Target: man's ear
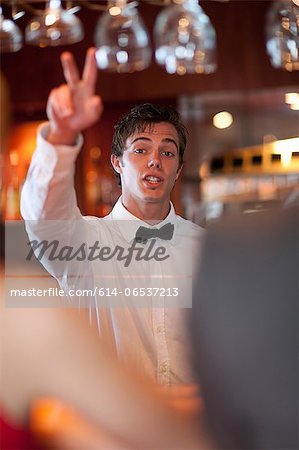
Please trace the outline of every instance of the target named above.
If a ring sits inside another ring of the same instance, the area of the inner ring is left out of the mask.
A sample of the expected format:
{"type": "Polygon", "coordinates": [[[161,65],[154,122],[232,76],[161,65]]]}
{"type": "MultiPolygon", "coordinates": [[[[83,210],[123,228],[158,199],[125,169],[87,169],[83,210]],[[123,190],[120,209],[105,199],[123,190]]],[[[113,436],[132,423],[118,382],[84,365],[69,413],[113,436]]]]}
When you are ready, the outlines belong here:
{"type": "Polygon", "coordinates": [[[120,158],[122,157],[117,156],[114,154],[112,154],[110,160],[111,158],[111,163],[114,169],[117,173],[121,174],[122,170],[122,165],[121,167],[120,158]]]}
{"type": "Polygon", "coordinates": [[[177,173],[175,179],[176,180],[177,180],[181,172],[183,167],[183,162],[179,167],[177,171],[177,173]]]}

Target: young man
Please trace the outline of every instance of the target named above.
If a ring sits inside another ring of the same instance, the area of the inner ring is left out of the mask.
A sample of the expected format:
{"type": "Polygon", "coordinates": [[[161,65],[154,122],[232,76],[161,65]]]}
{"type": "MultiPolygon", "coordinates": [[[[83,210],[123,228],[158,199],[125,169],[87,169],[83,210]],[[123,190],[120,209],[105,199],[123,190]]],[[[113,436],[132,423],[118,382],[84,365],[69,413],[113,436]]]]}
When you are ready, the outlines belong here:
{"type": "Polygon", "coordinates": [[[94,309],[102,337],[113,345],[120,359],[146,373],[160,383],[169,384],[193,381],[190,371],[184,312],[192,303],[192,253],[198,247],[202,232],[200,228],[176,215],[170,200],[170,193],[181,171],[186,141],[185,130],[174,110],[146,104],[135,108],[117,124],[113,142],[111,162],[121,181],[122,195],[109,215],[101,219],[93,217],[82,218],[77,206],[73,182],[75,159],[82,145],[82,137],[79,133],[98,120],[102,111],[101,99],[94,94],[97,73],[94,49],[89,49],[81,80],[72,55],[68,53],[62,54],[62,62],[67,83],[52,91],[49,98],[47,110],[50,124],[41,127],[37,146],[22,194],[22,212],[35,253],[49,272],[59,281],[60,285],[69,296],[92,293],[92,298],[80,298],[94,309]]]}

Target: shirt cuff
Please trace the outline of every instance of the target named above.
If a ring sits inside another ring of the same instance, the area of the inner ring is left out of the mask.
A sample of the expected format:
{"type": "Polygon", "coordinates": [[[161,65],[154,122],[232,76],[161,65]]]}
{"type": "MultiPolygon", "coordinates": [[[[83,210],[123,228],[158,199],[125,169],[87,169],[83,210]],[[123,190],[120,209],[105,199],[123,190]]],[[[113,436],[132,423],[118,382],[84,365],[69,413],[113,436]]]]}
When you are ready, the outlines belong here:
{"type": "Polygon", "coordinates": [[[73,166],[80,151],[83,145],[83,135],[79,133],[76,144],[71,146],[67,145],[54,145],[48,142],[47,138],[49,131],[50,126],[48,122],[39,126],[37,134],[37,153],[38,159],[41,159],[42,164],[46,165],[50,168],[54,169],[55,166],[55,171],[63,172],[63,171],[68,170],[73,166]]]}

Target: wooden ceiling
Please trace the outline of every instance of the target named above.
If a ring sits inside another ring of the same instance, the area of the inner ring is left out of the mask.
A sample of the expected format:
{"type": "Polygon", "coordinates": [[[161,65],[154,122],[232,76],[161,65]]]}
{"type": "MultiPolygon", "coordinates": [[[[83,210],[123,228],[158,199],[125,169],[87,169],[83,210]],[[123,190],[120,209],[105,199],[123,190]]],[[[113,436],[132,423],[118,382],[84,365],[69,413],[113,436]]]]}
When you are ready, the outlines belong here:
{"type": "MultiPolygon", "coordinates": [[[[168,74],[153,62],[149,69],[139,73],[129,74],[111,74],[99,72],[97,91],[106,102],[153,100],[178,97],[183,94],[198,94],[208,92],[261,89],[296,85],[299,81],[299,72],[290,73],[272,67],[265,50],[265,39],[264,30],[266,13],[271,4],[271,0],[232,0],[228,2],[220,2],[208,0],[200,2],[216,28],[218,47],[218,71],[210,75],[189,75],[181,76],[168,74]]],[[[84,41],[73,46],[43,49],[26,46],[16,54],[3,54],[1,68],[9,83],[15,112],[36,112],[44,109],[47,97],[51,88],[63,82],[63,78],[59,60],[60,53],[65,50],[73,51],[80,67],[83,65],[86,49],[93,44],[93,36],[98,17],[95,12],[84,9],[78,14],[84,23],[85,33],[84,41]]],[[[151,33],[154,22],[161,7],[151,5],[144,1],[140,1],[140,11],[151,33]]],[[[25,28],[28,18],[24,17],[18,21],[21,28],[25,28]]]]}

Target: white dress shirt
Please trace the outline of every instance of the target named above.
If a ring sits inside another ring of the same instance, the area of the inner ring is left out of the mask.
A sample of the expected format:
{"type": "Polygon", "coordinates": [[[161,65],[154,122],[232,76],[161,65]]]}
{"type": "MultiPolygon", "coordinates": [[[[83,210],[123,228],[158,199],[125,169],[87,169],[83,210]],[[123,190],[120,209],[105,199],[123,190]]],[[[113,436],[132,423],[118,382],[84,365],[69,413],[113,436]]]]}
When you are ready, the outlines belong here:
{"type": "MultiPolygon", "coordinates": [[[[125,268],[125,261],[114,258],[103,260],[99,258],[65,261],[51,260],[47,251],[41,259],[42,264],[58,281],[61,287],[67,292],[73,288],[94,290],[95,294],[92,298],[80,298],[80,305],[92,307],[102,337],[112,343],[120,359],[126,364],[134,365],[141,371],[160,383],[167,385],[192,382],[188,339],[185,321],[185,315],[192,304],[192,273],[203,233],[202,228],[176,215],[172,204],[167,219],[152,228],[159,228],[167,223],[175,225],[172,240],[155,239],[155,248],[162,247],[167,258],[161,261],[154,258],[148,260],[133,258],[125,268]],[[150,288],[155,288],[159,295],[154,295],[150,288]],[[172,295],[177,288],[179,295],[172,295]],[[141,292],[141,288],[149,288],[141,292]],[[118,294],[109,295],[113,291],[118,294]],[[133,296],[133,288],[137,294],[133,296]]],[[[82,145],[82,136],[75,146],[52,146],[46,139],[48,126],[43,124],[38,135],[37,145],[22,193],[21,210],[30,239],[49,240],[58,239],[62,246],[71,246],[74,250],[84,243],[86,250],[98,241],[99,248],[103,246],[111,249],[120,248],[127,249],[133,245],[135,234],[139,226],[151,227],[134,216],[124,207],[120,198],[109,215],[104,218],[82,217],[77,206],[73,180],[75,160],[82,145]]],[[[151,238],[147,243],[139,245],[140,251],[146,252],[152,242],[151,238]]]]}

